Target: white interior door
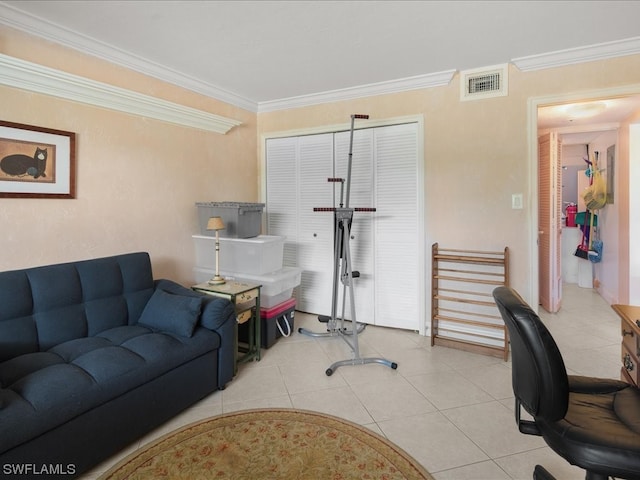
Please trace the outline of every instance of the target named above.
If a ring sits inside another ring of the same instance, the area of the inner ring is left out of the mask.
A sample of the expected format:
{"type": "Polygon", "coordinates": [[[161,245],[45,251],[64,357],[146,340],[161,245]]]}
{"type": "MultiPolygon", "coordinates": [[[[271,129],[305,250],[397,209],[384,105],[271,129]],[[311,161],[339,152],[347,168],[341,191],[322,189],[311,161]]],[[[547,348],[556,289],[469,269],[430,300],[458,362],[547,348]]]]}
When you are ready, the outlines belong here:
{"type": "Polygon", "coordinates": [[[552,313],[559,311],[561,304],[562,287],[561,258],[561,244],[560,239],[561,229],[561,145],[556,132],[539,137],[538,202],[538,216],[539,276],[539,302],[544,309],[552,313]]]}

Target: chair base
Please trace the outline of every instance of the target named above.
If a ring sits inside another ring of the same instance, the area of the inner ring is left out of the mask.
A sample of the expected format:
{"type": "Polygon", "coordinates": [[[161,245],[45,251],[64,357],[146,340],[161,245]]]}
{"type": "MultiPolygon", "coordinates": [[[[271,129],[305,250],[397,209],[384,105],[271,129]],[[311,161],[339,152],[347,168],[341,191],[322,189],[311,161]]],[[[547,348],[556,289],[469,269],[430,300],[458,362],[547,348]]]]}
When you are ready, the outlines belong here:
{"type": "Polygon", "coordinates": [[[533,479],[534,480],[556,480],[556,478],[548,472],[545,468],[540,465],[536,465],[534,470],[533,479]]]}
{"type": "MultiPolygon", "coordinates": [[[[550,472],[540,465],[536,465],[534,471],[533,480],[557,480],[550,472]]],[[[587,471],[585,476],[585,480],[609,480],[610,476],[587,471]]]]}

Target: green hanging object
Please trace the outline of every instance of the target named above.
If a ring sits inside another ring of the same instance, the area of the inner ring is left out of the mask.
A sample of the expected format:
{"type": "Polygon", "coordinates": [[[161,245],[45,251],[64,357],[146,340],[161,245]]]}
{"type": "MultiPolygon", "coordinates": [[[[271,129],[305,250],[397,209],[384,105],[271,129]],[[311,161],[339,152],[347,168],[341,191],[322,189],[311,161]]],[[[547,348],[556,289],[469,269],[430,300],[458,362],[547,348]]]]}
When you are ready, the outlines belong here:
{"type": "MultiPolygon", "coordinates": [[[[576,215],[575,223],[578,225],[584,225],[585,223],[585,216],[587,219],[587,224],[591,224],[588,216],[587,215],[588,212],[578,212],[576,215]]],[[[594,214],[593,213],[594,217],[593,222],[594,227],[598,225],[598,215],[594,214]]]]}

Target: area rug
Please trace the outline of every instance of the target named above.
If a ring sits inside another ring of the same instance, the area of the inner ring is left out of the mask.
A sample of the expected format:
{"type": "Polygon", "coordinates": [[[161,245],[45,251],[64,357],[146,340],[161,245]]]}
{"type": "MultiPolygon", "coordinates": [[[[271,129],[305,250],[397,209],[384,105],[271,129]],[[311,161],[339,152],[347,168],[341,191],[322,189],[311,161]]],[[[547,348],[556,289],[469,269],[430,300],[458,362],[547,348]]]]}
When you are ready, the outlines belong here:
{"type": "Polygon", "coordinates": [[[258,480],[262,479],[311,480],[381,479],[388,480],[433,480],[430,474],[402,449],[369,429],[339,418],[316,412],[293,409],[258,409],[240,411],[214,417],[197,422],[170,433],[147,445],[125,458],[100,477],[101,480],[167,479],[215,479],[258,480]]]}

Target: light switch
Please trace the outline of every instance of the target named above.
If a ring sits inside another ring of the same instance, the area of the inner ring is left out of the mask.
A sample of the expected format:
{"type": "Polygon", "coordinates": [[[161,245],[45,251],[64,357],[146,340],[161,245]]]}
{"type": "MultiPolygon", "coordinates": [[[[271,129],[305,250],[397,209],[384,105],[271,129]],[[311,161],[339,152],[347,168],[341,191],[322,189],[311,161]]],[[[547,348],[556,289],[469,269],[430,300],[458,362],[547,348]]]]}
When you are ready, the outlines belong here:
{"type": "Polygon", "coordinates": [[[523,195],[521,194],[512,194],[512,209],[522,209],[523,207],[523,195]]]}

